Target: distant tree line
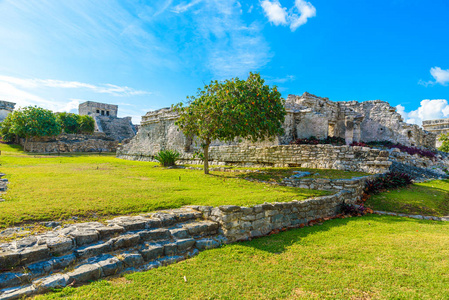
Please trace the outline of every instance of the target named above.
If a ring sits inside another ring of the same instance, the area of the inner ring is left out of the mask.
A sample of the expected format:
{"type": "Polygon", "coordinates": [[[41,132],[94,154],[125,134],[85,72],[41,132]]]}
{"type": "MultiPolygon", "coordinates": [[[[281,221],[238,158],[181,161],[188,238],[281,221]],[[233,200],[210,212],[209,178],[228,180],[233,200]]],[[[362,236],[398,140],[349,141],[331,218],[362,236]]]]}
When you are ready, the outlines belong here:
{"type": "Polygon", "coordinates": [[[29,106],[14,111],[7,116],[0,126],[0,134],[3,140],[7,142],[18,142],[18,138],[25,138],[27,140],[32,137],[56,136],[62,133],[75,134],[93,134],[95,127],[95,120],[90,116],[85,115],[81,116],[76,114],[63,112],[61,113],[54,113],[49,110],[34,106],[29,106]]]}

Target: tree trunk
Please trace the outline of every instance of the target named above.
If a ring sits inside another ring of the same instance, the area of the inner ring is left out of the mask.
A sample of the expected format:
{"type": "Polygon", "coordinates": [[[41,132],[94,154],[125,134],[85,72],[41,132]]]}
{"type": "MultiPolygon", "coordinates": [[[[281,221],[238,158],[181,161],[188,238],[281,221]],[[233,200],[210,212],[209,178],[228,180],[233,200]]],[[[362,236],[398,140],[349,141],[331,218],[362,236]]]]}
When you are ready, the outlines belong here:
{"type": "Polygon", "coordinates": [[[204,174],[209,174],[209,161],[208,163],[209,156],[209,151],[210,141],[206,141],[206,142],[203,148],[204,154],[204,174]]]}

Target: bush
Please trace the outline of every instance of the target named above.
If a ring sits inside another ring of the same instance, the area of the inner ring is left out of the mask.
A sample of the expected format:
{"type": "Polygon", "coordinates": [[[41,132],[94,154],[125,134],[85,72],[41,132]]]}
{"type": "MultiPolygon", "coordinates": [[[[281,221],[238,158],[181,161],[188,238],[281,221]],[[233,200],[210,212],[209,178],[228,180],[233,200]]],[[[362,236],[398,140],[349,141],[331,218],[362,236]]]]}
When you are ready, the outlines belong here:
{"type": "Polygon", "coordinates": [[[365,191],[368,194],[376,194],[385,190],[390,189],[402,187],[406,186],[412,183],[413,178],[409,175],[405,173],[394,172],[390,172],[380,176],[373,180],[368,180],[366,184],[365,191]]]}
{"type": "Polygon", "coordinates": [[[162,150],[158,152],[154,157],[162,166],[166,167],[175,165],[177,160],[179,159],[180,153],[176,151],[170,150],[162,150]]]}
{"type": "Polygon", "coordinates": [[[405,152],[411,155],[417,154],[418,155],[422,157],[426,157],[432,159],[436,159],[436,153],[432,151],[428,150],[425,150],[420,148],[407,146],[401,144],[395,143],[397,144],[390,142],[392,141],[374,141],[370,142],[367,142],[366,145],[372,147],[385,147],[390,149],[394,148],[398,148],[401,152],[405,152]]]}
{"type": "Polygon", "coordinates": [[[298,144],[296,145],[303,144],[315,145],[322,144],[330,144],[339,146],[344,145],[346,144],[345,139],[338,137],[328,137],[324,139],[318,139],[314,136],[310,136],[312,137],[301,139],[295,139],[297,140],[291,142],[290,144],[298,144]]]}
{"type": "Polygon", "coordinates": [[[360,205],[356,205],[348,204],[345,202],[344,201],[341,205],[341,212],[346,215],[350,215],[355,216],[360,215],[364,215],[367,213],[367,209],[362,202],[360,205]]]}

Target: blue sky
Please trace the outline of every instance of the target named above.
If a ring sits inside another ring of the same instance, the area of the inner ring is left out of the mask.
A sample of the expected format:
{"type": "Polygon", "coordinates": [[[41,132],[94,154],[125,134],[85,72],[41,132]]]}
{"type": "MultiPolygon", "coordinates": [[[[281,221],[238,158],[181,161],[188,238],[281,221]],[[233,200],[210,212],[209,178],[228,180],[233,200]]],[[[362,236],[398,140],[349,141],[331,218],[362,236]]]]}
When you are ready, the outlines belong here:
{"type": "Polygon", "coordinates": [[[17,102],[19,106],[36,105],[58,111],[77,111],[78,104],[87,100],[119,104],[119,116],[132,116],[136,124],[147,111],[169,106],[181,101],[211,80],[237,77],[245,78],[249,71],[260,72],[269,84],[278,86],[284,97],[290,94],[301,94],[305,91],[336,101],[381,99],[389,102],[403,114],[406,120],[420,124],[423,119],[449,117],[449,1],[393,0],[376,1],[362,0],[273,0],[251,1],[216,0],[99,1],[71,0],[38,1],[0,0],[0,99],[17,102]]]}

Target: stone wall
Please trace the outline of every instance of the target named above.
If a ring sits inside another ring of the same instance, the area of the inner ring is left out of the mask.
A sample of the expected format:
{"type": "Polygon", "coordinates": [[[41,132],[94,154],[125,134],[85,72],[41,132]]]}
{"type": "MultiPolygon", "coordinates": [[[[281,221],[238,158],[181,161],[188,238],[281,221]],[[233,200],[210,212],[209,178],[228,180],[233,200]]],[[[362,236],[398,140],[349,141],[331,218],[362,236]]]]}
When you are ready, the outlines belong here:
{"type": "Polygon", "coordinates": [[[350,191],[341,191],[334,195],[318,197],[303,201],[294,201],[278,203],[267,203],[250,207],[244,207],[229,205],[215,208],[207,207],[198,207],[207,218],[219,223],[224,236],[231,242],[262,236],[268,234],[273,230],[291,227],[299,227],[301,224],[306,225],[309,221],[322,218],[332,217],[340,213],[340,208],[342,203],[354,204],[356,199],[352,197],[350,191]]]}
{"type": "MultiPolygon", "coordinates": [[[[388,160],[390,152],[364,147],[338,146],[326,145],[281,145],[283,146],[260,147],[248,146],[244,147],[240,146],[219,146],[210,148],[210,156],[211,164],[253,166],[296,167],[346,170],[351,171],[357,171],[373,173],[382,173],[387,172],[391,164],[388,160]]],[[[154,155],[158,152],[153,152],[151,148],[132,153],[127,149],[117,148],[117,157],[132,160],[153,161],[154,155]]],[[[181,159],[188,163],[200,163],[193,160],[193,154],[182,152],[181,159]]]]}
{"type": "Polygon", "coordinates": [[[24,151],[36,153],[57,153],[80,152],[115,152],[118,146],[118,141],[107,137],[102,133],[96,133],[92,135],[68,134],[64,134],[54,137],[31,138],[26,143],[24,138],[20,140],[20,144],[24,147],[24,151]]]}
{"type": "Polygon", "coordinates": [[[353,201],[357,201],[361,199],[365,186],[367,180],[373,180],[380,175],[373,175],[369,176],[359,177],[348,179],[338,179],[316,178],[285,178],[280,184],[291,187],[296,187],[300,188],[322,190],[335,192],[339,192],[345,190],[349,192],[353,201]]]}

